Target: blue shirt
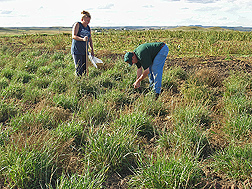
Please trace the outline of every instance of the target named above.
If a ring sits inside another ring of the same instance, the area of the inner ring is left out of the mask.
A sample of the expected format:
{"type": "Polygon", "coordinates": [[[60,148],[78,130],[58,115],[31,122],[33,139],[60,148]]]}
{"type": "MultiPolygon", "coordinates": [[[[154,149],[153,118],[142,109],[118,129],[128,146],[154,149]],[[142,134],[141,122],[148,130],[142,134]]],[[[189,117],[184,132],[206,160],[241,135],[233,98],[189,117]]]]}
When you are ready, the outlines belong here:
{"type": "MultiPolygon", "coordinates": [[[[84,41],[78,41],[74,39],[72,39],[71,54],[80,55],[85,55],[86,51],[86,42],[84,41]]],[[[85,38],[83,37],[88,36],[88,41],[91,36],[90,29],[90,28],[87,24],[87,27],[85,27],[81,24],[83,23],[78,22],[79,26],[79,30],[77,34],[77,36],[82,37],[80,38],[85,38]]]]}

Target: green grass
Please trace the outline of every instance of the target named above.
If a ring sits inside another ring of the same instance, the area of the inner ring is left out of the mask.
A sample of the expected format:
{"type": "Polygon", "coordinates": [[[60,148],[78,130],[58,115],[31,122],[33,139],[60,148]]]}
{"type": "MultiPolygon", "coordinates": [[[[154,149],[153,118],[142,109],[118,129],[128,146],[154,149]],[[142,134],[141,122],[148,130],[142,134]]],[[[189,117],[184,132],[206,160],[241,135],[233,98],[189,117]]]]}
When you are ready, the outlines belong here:
{"type": "Polygon", "coordinates": [[[61,142],[56,138],[51,137],[48,132],[42,132],[33,133],[29,136],[25,136],[25,133],[20,133],[15,136],[12,141],[5,142],[5,144],[1,146],[0,150],[1,152],[0,159],[2,163],[1,164],[2,170],[1,168],[0,175],[5,179],[7,186],[11,188],[15,186],[21,188],[26,188],[28,185],[30,188],[34,188],[38,186],[45,187],[46,184],[55,182],[54,178],[57,178],[56,172],[58,168],[57,165],[58,150],[61,148],[61,142]]]}
{"type": "Polygon", "coordinates": [[[130,181],[130,185],[136,188],[145,188],[158,189],[165,188],[169,189],[176,188],[194,188],[195,186],[200,180],[203,176],[203,173],[199,167],[197,161],[189,155],[185,155],[178,157],[173,156],[169,156],[169,157],[161,155],[156,157],[152,156],[148,160],[143,159],[139,159],[139,168],[134,171],[134,174],[130,181]]]}
{"type": "Polygon", "coordinates": [[[231,145],[226,149],[215,154],[213,157],[215,161],[213,162],[215,162],[213,166],[216,171],[225,173],[228,177],[235,179],[244,180],[251,178],[252,171],[252,167],[251,165],[252,161],[251,157],[252,153],[251,149],[251,145],[246,145],[242,147],[241,146],[237,146],[231,145]]]}
{"type": "MultiPolygon", "coordinates": [[[[230,72],[227,78],[221,78],[220,74],[213,69],[187,72],[184,67],[168,65],[174,60],[189,61],[189,58],[200,58],[208,60],[213,56],[227,57],[228,62],[235,56],[247,61],[251,56],[252,32],[244,32],[213,30],[200,31],[196,30],[182,31],[177,30],[121,31],[108,30],[101,33],[92,32],[96,56],[103,60],[104,64],[99,70],[89,65],[89,76],[75,77],[75,67],[70,53],[71,39],[70,34],[30,34],[0,37],[0,151],[0,184],[7,188],[88,188],[106,188],[109,184],[112,175],[120,175],[125,181],[128,188],[196,188],[207,181],[212,182],[212,178],[204,174],[205,166],[234,181],[241,182],[251,177],[250,149],[251,145],[251,73],[230,72]],[[148,89],[148,79],[142,81],[140,90],[133,89],[133,84],[136,78],[136,67],[129,67],[123,60],[124,51],[133,51],[140,43],[162,41],[168,44],[170,50],[163,76],[163,92],[156,101],[154,93],[148,89]],[[223,144],[214,143],[215,138],[221,138],[223,144]]],[[[197,62],[187,62],[192,66],[197,66],[197,62]]]]}
{"type": "Polygon", "coordinates": [[[4,122],[12,117],[13,117],[18,113],[18,109],[13,102],[11,103],[9,103],[1,101],[0,106],[0,121],[3,122],[4,122]]]}
{"type": "Polygon", "coordinates": [[[74,174],[70,176],[66,175],[62,175],[57,181],[56,187],[54,188],[61,189],[70,189],[81,188],[85,189],[94,188],[101,188],[105,180],[105,174],[103,170],[98,173],[92,172],[87,168],[88,169],[84,171],[82,175],[74,174]]]}
{"type": "Polygon", "coordinates": [[[226,121],[225,129],[226,131],[230,136],[231,140],[237,141],[248,140],[252,128],[251,119],[251,110],[252,106],[251,101],[251,97],[246,93],[251,90],[251,84],[250,86],[251,81],[250,76],[246,74],[242,74],[236,73],[238,74],[232,74],[224,83],[226,87],[225,94],[224,92],[225,106],[225,112],[228,118],[226,121]]]}

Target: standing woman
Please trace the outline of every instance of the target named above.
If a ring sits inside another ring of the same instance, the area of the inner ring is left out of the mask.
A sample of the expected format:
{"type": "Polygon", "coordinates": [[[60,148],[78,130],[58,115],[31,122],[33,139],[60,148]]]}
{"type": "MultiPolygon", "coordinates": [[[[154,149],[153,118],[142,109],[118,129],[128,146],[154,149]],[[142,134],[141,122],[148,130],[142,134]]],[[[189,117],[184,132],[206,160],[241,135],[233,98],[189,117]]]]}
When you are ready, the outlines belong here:
{"type": "Polygon", "coordinates": [[[72,40],[71,53],[73,57],[75,65],[76,70],[76,74],[77,76],[81,76],[84,74],[86,74],[86,63],[87,65],[86,58],[86,43],[89,43],[89,45],[91,49],[91,55],[93,55],[94,56],[92,39],[91,36],[91,30],[88,24],[90,23],[91,18],[90,13],[86,11],[82,11],[81,14],[83,15],[81,19],[81,22],[77,22],[73,25],[72,32],[72,40]]]}

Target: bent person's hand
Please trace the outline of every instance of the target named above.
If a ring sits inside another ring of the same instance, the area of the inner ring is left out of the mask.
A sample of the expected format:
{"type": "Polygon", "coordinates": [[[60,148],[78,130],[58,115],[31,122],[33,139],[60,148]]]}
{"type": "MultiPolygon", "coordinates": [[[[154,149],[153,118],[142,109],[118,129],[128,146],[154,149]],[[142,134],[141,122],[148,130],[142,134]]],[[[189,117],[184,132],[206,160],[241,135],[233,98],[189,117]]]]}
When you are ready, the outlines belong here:
{"type": "Polygon", "coordinates": [[[139,82],[135,82],[133,85],[135,89],[140,88],[140,83],[139,82]]]}

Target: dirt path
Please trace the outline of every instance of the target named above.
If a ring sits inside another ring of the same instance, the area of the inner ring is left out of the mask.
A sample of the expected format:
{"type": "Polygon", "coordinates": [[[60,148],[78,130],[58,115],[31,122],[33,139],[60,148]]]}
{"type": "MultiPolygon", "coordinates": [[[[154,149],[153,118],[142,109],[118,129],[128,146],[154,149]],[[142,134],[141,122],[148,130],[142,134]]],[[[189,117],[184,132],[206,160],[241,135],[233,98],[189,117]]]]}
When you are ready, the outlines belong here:
{"type": "Polygon", "coordinates": [[[193,71],[203,69],[214,69],[218,71],[222,77],[226,77],[229,75],[230,71],[242,71],[247,73],[251,73],[252,71],[252,57],[238,57],[240,58],[234,57],[228,57],[230,58],[222,57],[208,57],[204,58],[184,58],[168,59],[168,65],[166,66],[179,66],[183,68],[184,70],[189,71],[193,71]]]}

